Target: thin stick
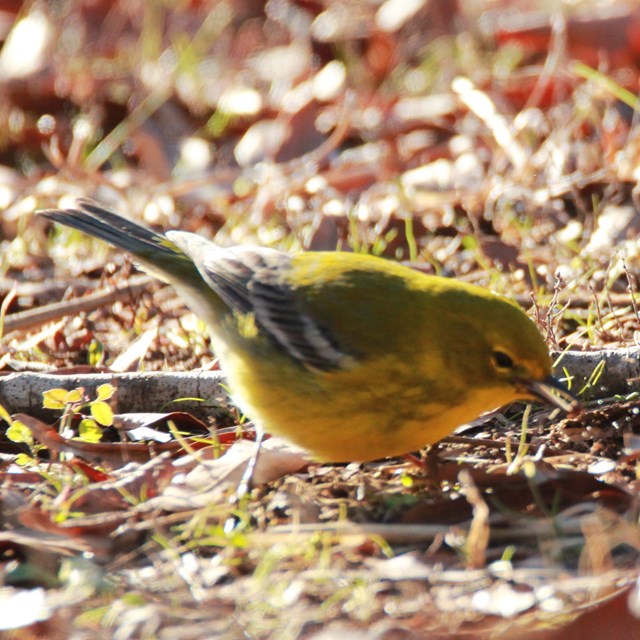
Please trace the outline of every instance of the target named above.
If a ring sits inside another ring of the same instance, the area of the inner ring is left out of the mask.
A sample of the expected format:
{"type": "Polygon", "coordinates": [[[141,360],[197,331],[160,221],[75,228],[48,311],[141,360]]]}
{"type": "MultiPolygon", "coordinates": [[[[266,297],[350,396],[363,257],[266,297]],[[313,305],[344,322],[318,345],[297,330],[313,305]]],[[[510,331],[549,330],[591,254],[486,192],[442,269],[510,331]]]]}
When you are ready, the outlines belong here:
{"type": "Polygon", "coordinates": [[[66,316],[93,310],[100,307],[128,297],[134,297],[144,290],[153,279],[148,276],[139,276],[132,279],[125,285],[120,285],[105,291],[99,291],[77,299],[58,302],[34,309],[16,313],[6,316],[4,322],[4,334],[14,331],[32,328],[60,318],[66,316]]]}

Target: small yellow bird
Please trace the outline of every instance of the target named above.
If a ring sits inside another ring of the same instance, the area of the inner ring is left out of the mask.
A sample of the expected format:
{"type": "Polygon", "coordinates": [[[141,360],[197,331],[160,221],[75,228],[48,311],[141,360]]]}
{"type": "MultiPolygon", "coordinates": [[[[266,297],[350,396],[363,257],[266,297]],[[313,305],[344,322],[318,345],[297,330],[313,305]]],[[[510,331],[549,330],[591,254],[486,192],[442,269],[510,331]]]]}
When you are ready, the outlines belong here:
{"type": "Polygon", "coordinates": [[[42,211],[46,218],[78,229],[132,253],[144,270],[171,284],[188,305],[209,327],[212,343],[238,406],[266,432],[277,434],[307,449],[317,460],[334,462],[370,460],[414,451],[439,440],[479,414],[518,399],[541,399],[569,411],[576,402],[563,385],[552,377],[549,352],[536,326],[515,303],[481,288],[450,279],[427,275],[379,257],[339,252],[310,252],[292,255],[270,249],[247,247],[223,248],[195,234],[174,230],[162,235],[82,199],[75,208],[42,211]]]}

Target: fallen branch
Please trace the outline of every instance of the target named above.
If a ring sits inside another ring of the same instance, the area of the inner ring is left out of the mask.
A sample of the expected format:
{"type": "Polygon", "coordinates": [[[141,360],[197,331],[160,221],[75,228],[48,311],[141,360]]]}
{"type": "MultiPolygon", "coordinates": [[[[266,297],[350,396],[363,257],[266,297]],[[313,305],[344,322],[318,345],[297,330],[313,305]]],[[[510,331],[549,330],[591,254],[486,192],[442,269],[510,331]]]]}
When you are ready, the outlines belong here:
{"type": "Polygon", "coordinates": [[[4,323],[4,335],[13,331],[28,329],[63,317],[93,310],[100,307],[105,306],[122,299],[137,297],[148,285],[153,279],[148,276],[138,276],[130,279],[128,283],[104,290],[98,291],[80,298],[62,301],[6,316],[4,323]]]}
{"type": "MultiPolygon", "coordinates": [[[[27,413],[35,417],[50,418],[52,414],[42,408],[42,392],[55,387],[70,389],[83,387],[90,396],[100,384],[111,383],[119,389],[113,407],[117,413],[152,412],[171,410],[189,411],[198,417],[210,415],[222,408],[229,408],[230,398],[224,387],[224,376],[220,371],[203,372],[167,372],[90,374],[62,375],[46,373],[23,372],[0,375],[0,404],[11,413],[27,413]],[[192,398],[201,398],[203,402],[193,401],[192,398]],[[178,401],[182,398],[191,400],[178,401]]],[[[571,351],[553,355],[559,359],[555,372],[558,377],[568,378],[572,391],[576,394],[586,387],[585,399],[604,398],[619,394],[624,395],[640,389],[640,347],[626,349],[614,349],[585,352],[571,351]],[[588,384],[598,367],[602,369],[596,381],[588,384]]]]}
{"type": "Polygon", "coordinates": [[[224,386],[224,375],[219,371],[201,371],[197,372],[168,372],[89,374],[61,375],[46,373],[21,372],[0,376],[0,403],[9,413],[24,413],[46,420],[53,418],[57,413],[43,409],[43,391],[54,388],[63,388],[69,390],[82,387],[90,397],[95,397],[97,387],[108,382],[117,388],[117,393],[110,402],[115,413],[149,412],[176,410],[189,412],[198,417],[205,417],[229,410],[230,400],[224,386]]]}
{"type": "Polygon", "coordinates": [[[616,395],[624,395],[640,390],[640,347],[632,347],[625,349],[604,349],[592,352],[570,351],[552,354],[555,359],[555,374],[560,378],[567,378],[572,392],[578,394],[585,388],[584,397],[588,399],[606,398],[616,395]]]}

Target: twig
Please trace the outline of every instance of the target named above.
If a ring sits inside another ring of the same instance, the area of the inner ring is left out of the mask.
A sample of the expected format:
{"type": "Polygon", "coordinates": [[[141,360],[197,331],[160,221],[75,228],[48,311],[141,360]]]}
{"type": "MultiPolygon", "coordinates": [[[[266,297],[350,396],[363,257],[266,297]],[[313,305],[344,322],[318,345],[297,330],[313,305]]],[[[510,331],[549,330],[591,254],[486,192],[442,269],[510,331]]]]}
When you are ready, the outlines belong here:
{"type": "Polygon", "coordinates": [[[134,297],[144,290],[153,279],[148,276],[135,276],[127,283],[105,291],[99,291],[77,299],[53,303],[42,307],[12,314],[6,317],[4,323],[4,334],[14,331],[32,328],[63,317],[89,311],[129,297],[134,297]]]}
{"type": "Polygon", "coordinates": [[[627,289],[629,293],[634,314],[637,322],[640,324],[640,315],[638,309],[637,303],[636,303],[634,287],[633,283],[633,279],[629,271],[627,265],[626,260],[623,256],[622,261],[623,267],[628,284],[627,289]]]}
{"type": "Polygon", "coordinates": [[[95,394],[98,386],[107,383],[117,386],[117,393],[112,402],[115,413],[170,411],[174,410],[187,411],[198,417],[228,411],[229,397],[225,389],[224,376],[220,371],[179,372],[164,372],[59,375],[47,373],[11,373],[0,377],[0,404],[11,413],[25,413],[43,419],[49,419],[55,414],[42,408],[42,392],[54,388],[63,388],[69,390],[81,387],[90,395],[95,394]]]}

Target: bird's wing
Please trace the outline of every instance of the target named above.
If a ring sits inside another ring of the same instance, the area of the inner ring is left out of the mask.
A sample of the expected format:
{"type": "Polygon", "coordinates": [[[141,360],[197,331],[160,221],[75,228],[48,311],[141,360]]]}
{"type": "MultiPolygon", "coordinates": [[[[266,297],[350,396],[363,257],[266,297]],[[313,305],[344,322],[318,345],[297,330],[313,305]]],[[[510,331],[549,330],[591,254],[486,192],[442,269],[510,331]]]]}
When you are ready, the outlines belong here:
{"type": "Polygon", "coordinates": [[[263,268],[255,273],[249,285],[249,295],[258,324],[293,358],[310,368],[328,371],[346,366],[352,360],[345,351],[339,346],[326,327],[320,326],[317,320],[301,309],[296,297],[296,292],[282,278],[277,269],[271,268],[263,268]]]}
{"type": "Polygon", "coordinates": [[[166,236],[192,258],[203,278],[230,309],[242,314],[253,314],[261,331],[296,361],[309,368],[328,371],[345,366],[351,359],[347,353],[339,347],[326,328],[321,326],[308,314],[303,311],[296,298],[296,291],[289,285],[285,276],[292,260],[288,254],[264,248],[234,247],[226,250],[192,233],[170,231],[166,236]]]}

